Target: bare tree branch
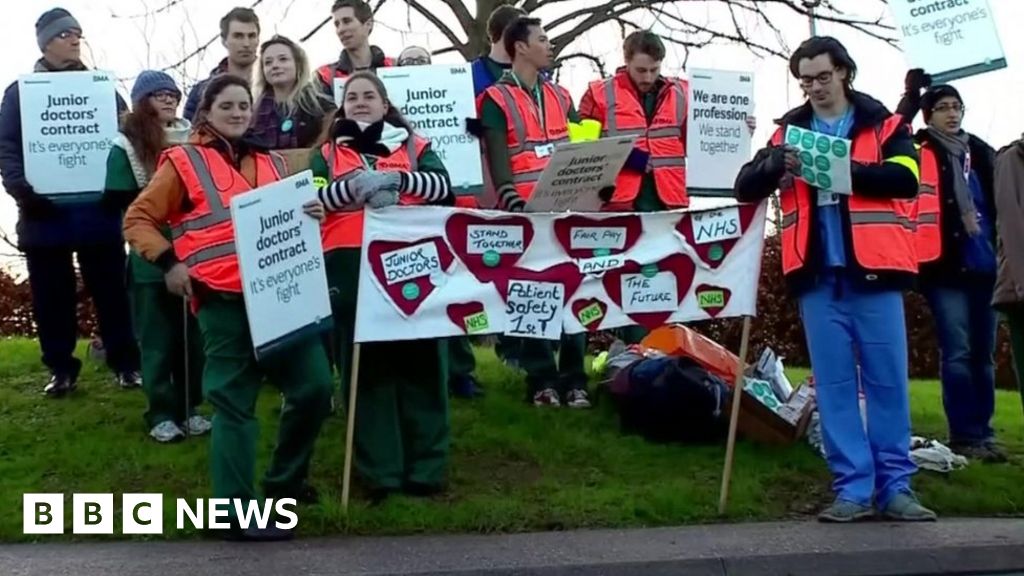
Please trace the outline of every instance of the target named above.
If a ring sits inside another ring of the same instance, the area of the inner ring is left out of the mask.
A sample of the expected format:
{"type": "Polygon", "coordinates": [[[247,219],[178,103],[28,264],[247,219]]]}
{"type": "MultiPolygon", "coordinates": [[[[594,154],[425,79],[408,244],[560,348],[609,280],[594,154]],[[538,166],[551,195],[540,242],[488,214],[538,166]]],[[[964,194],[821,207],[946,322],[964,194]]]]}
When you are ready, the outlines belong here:
{"type": "Polygon", "coordinates": [[[575,59],[584,59],[589,61],[596,66],[597,70],[602,78],[607,76],[606,66],[603,60],[591,54],[580,52],[574,52],[574,53],[563,55],[558,57],[555,62],[555,66],[559,67],[568,60],[575,59]]]}
{"type": "Polygon", "coordinates": [[[183,3],[186,0],[168,0],[164,6],[156,9],[157,10],[149,10],[147,5],[147,10],[137,14],[125,16],[120,16],[111,11],[111,17],[117,19],[132,19],[143,18],[156,15],[169,10],[175,6],[183,3]]]}
{"type": "MultiPolygon", "coordinates": [[[[203,44],[188,54],[178,61],[170,65],[161,68],[162,72],[173,69],[183,65],[190,60],[204,53],[207,48],[217,40],[220,36],[217,34],[203,44]]],[[[248,8],[253,9],[263,3],[264,0],[255,0],[248,8]]]]}
{"type": "MultiPolygon", "coordinates": [[[[415,10],[437,28],[448,40],[456,50],[462,52],[467,48],[468,44],[460,40],[457,34],[434,13],[426,8],[417,0],[405,0],[407,4],[415,10]]],[[[461,3],[461,0],[444,0],[445,4],[451,8],[451,3],[461,3]]]]}

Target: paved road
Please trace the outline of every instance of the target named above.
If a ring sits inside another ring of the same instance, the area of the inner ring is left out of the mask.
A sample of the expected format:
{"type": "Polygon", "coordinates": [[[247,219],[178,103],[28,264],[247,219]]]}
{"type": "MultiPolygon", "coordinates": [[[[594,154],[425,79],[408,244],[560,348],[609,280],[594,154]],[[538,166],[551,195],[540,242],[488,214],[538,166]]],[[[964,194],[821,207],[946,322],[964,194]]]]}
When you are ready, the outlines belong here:
{"type": "Polygon", "coordinates": [[[691,574],[700,576],[791,575],[884,575],[994,573],[1024,570],[1024,520],[984,520],[960,519],[920,525],[878,523],[838,526],[805,522],[720,525],[616,531],[609,530],[485,536],[470,535],[381,538],[325,538],[264,545],[198,541],[181,542],[49,543],[0,546],[0,574],[5,576],[68,575],[171,576],[179,574],[229,576],[439,575],[652,576],[691,574]]]}

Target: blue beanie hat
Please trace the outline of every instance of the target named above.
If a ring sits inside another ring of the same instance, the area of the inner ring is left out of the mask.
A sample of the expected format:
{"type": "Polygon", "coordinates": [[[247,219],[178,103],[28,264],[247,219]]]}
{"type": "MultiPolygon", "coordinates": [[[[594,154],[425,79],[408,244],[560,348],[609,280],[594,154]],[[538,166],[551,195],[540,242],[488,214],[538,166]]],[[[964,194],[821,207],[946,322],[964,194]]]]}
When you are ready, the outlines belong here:
{"type": "Polygon", "coordinates": [[[156,92],[163,90],[171,91],[181,97],[181,92],[172,78],[167,74],[161,71],[151,70],[144,70],[138,75],[131,91],[131,99],[133,103],[137,103],[156,92]]]}
{"type": "Polygon", "coordinates": [[[60,8],[54,8],[45,12],[40,16],[35,25],[38,45],[41,51],[45,51],[46,46],[55,38],[62,33],[69,30],[76,30],[81,32],[81,26],[78,22],[66,9],[60,8]]]}

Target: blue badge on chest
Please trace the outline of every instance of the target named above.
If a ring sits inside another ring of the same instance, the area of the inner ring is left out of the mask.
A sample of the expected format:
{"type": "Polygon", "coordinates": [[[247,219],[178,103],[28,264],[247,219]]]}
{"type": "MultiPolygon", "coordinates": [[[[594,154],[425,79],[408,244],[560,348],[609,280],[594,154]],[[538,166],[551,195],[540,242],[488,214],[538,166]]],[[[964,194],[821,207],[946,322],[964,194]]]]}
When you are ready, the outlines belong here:
{"type": "Polygon", "coordinates": [[[281,123],[281,130],[284,132],[290,132],[293,126],[293,122],[291,119],[287,119],[281,123]]]}

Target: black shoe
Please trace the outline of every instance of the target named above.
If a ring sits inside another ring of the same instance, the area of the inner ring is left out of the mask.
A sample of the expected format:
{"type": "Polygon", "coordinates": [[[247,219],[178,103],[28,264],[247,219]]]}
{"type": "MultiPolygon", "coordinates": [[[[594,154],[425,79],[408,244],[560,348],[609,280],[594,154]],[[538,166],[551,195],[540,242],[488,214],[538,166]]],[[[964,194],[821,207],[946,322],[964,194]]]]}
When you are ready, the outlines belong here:
{"type": "Polygon", "coordinates": [[[53,373],[44,388],[43,393],[47,396],[53,398],[59,398],[75,390],[77,386],[77,375],[59,374],[53,373]]]}
{"type": "Polygon", "coordinates": [[[133,370],[122,372],[116,375],[115,382],[123,389],[130,389],[142,387],[142,380],[141,375],[138,371],[133,370]]]}
{"type": "Polygon", "coordinates": [[[441,494],[445,491],[445,487],[442,485],[434,485],[415,482],[407,482],[403,488],[403,491],[408,495],[416,497],[429,498],[441,494]]]}

